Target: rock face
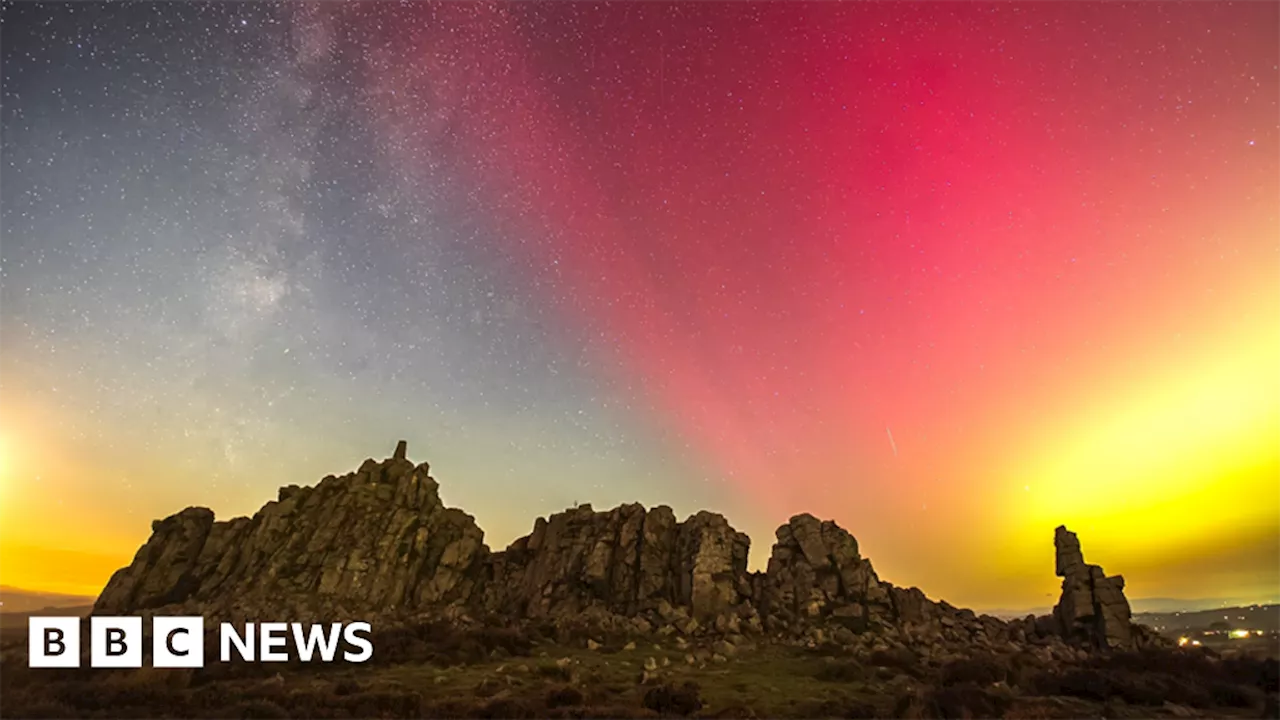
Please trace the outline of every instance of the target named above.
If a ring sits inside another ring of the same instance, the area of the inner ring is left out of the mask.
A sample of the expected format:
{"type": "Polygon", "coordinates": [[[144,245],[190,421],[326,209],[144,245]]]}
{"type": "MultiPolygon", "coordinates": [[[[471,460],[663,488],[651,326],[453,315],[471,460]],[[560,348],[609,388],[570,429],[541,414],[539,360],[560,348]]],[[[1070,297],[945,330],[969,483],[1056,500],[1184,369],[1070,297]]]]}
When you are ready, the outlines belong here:
{"type": "Polygon", "coordinates": [[[277,617],[328,622],[376,618],[384,624],[440,615],[459,622],[548,623],[559,631],[587,625],[595,640],[628,633],[691,638],[712,636],[716,654],[728,657],[752,635],[812,644],[831,642],[873,650],[916,648],[921,655],[941,659],[964,649],[1030,643],[1045,651],[1075,656],[1062,640],[1093,648],[1124,648],[1147,642],[1147,635],[1131,625],[1122,580],[1084,563],[1076,535],[1058,527],[1056,572],[1063,577],[1063,595],[1053,616],[1006,622],[931,600],[918,588],[900,588],[880,580],[853,536],[833,522],[797,514],[778,530],[766,572],[747,572],[749,538],[716,514],[702,511],[679,522],[669,506],[647,509],[635,503],[600,512],[586,505],[536,520],[532,532],[500,552],[491,552],[472,516],[443,505],[427,464],[413,465],[402,440],[387,461],[366,460],[354,474],[327,477],[314,487],[288,486],[254,515],[216,523],[211,510],[192,507],[153,524],[153,533],[129,566],[115,573],[95,604],[94,614],[199,614],[237,621],[277,617]]]}
{"type": "Polygon", "coordinates": [[[1100,566],[1085,563],[1077,535],[1062,525],[1055,529],[1056,574],[1063,578],[1062,595],[1053,613],[1063,637],[1078,640],[1106,648],[1128,648],[1134,644],[1131,621],[1131,609],[1123,593],[1124,579],[1119,575],[1108,577],[1100,566]]]}
{"type": "Polygon", "coordinates": [[[734,530],[722,516],[704,511],[678,523],[671,508],[662,505],[649,511],[636,503],[600,513],[586,505],[536,521],[532,534],[516,541],[504,552],[494,554],[489,562],[484,605],[488,611],[532,617],[577,613],[594,606],[624,616],[656,608],[660,602],[688,608],[694,618],[709,618],[743,601],[750,592],[747,570],[749,537],[734,530]]]}

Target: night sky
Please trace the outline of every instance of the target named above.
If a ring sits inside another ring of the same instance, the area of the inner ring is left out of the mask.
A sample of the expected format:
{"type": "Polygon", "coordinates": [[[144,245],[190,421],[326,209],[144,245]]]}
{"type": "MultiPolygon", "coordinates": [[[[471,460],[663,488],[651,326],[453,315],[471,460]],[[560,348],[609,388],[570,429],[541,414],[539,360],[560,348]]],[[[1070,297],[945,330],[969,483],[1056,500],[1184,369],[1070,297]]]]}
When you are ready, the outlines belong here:
{"type": "Polygon", "coordinates": [[[212,507],[222,519],[253,512],[286,483],[311,484],[408,442],[410,459],[430,462],[446,502],[474,514],[495,550],[530,530],[535,517],[588,501],[600,510],[625,502],[719,511],[753,538],[753,566],[763,565],[777,525],[805,510],[849,528],[885,579],[964,606],[1027,607],[1053,604],[1053,528],[1063,523],[1080,534],[1087,559],[1126,576],[1130,597],[1276,599],[1280,574],[1280,3],[805,3],[199,4],[16,3],[4,5],[0,273],[0,583],[33,589],[94,594],[150,534],[150,522],[192,504],[212,507]]]}

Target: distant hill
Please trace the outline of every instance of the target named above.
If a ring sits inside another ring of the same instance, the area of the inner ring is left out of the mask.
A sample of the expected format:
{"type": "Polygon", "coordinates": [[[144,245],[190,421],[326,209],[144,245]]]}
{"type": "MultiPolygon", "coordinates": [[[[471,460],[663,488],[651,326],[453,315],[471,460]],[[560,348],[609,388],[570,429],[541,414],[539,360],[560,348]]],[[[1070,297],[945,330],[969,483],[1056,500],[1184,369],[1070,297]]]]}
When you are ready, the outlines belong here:
{"type": "MultiPolygon", "coordinates": [[[[1231,609],[1268,605],[1275,608],[1279,603],[1274,600],[1261,602],[1257,599],[1233,598],[1221,599],[1136,598],[1129,601],[1136,622],[1147,622],[1136,617],[1140,615],[1208,612],[1212,613],[1231,609]]],[[[1005,609],[983,610],[984,613],[1003,619],[1013,619],[1034,615],[1039,616],[1051,614],[1054,609],[1050,606],[1017,609],[1005,609]]]]}
{"type": "Polygon", "coordinates": [[[1017,619],[1024,618],[1029,615],[1042,616],[1052,614],[1052,606],[1017,609],[1009,609],[1005,608],[981,610],[982,613],[1006,620],[1017,619]]]}
{"type": "Polygon", "coordinates": [[[30,613],[49,609],[80,608],[87,606],[92,606],[96,598],[89,596],[74,595],[40,592],[25,590],[9,586],[0,586],[0,613],[30,613]]]}
{"type": "Polygon", "coordinates": [[[1276,604],[1280,598],[1267,598],[1248,598],[1185,599],[1167,598],[1142,598],[1131,600],[1131,608],[1134,613],[1154,613],[1195,612],[1209,610],[1219,610],[1227,608],[1246,607],[1263,603],[1276,604]]]}
{"type": "Polygon", "coordinates": [[[6,642],[25,637],[28,625],[28,619],[33,616],[57,615],[62,616],[87,616],[92,609],[92,604],[72,607],[47,607],[29,611],[13,612],[0,612],[0,641],[6,642]]]}
{"type": "Polygon", "coordinates": [[[1162,632],[1209,629],[1214,622],[1224,622],[1232,629],[1260,630],[1266,632],[1280,632],[1280,605],[1271,605],[1254,605],[1193,611],[1182,611],[1151,613],[1136,613],[1133,617],[1134,622],[1145,624],[1162,632]]]}
{"type": "Polygon", "coordinates": [[[29,616],[38,615],[84,616],[91,611],[94,598],[85,596],[33,592],[0,585],[0,642],[7,643],[25,639],[29,616]]]}

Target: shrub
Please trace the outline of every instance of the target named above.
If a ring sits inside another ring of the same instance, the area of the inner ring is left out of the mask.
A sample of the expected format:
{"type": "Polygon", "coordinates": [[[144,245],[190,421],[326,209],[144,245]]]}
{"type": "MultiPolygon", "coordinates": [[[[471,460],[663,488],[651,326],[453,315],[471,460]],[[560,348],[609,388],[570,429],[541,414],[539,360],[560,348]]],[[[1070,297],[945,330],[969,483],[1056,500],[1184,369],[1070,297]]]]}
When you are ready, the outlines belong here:
{"type": "Polygon", "coordinates": [[[837,718],[855,720],[872,719],[882,717],[874,706],[866,702],[845,698],[823,701],[806,709],[804,717],[837,718]]]}
{"type": "Polygon", "coordinates": [[[346,696],[359,693],[362,689],[359,682],[350,678],[343,678],[334,684],[333,693],[338,696],[346,696]]]}
{"type": "Polygon", "coordinates": [[[589,718],[607,718],[611,720],[625,720],[633,718],[652,718],[658,716],[653,711],[634,705],[606,705],[596,707],[584,708],[563,708],[554,712],[563,716],[589,718]]]}
{"type": "Polygon", "coordinates": [[[933,712],[932,717],[969,719],[980,718],[996,718],[1002,716],[1010,703],[1008,698],[991,693],[971,683],[964,683],[938,689],[931,694],[929,704],[933,712]]]}
{"type": "Polygon", "coordinates": [[[1129,670],[1104,671],[1093,668],[1082,668],[1062,673],[1044,672],[1035,676],[1026,689],[1032,694],[1042,696],[1069,696],[1091,701],[1102,702],[1118,699],[1130,705],[1150,707],[1158,707],[1167,702],[1203,709],[1213,704],[1209,693],[1197,678],[1191,677],[1178,678],[1159,672],[1136,672],[1129,670]]]}
{"type": "Polygon", "coordinates": [[[543,677],[563,682],[571,682],[573,678],[573,669],[569,666],[561,666],[550,663],[544,663],[537,666],[535,670],[536,674],[543,677]]]}
{"type": "Polygon", "coordinates": [[[186,704],[184,699],[177,696],[166,688],[143,685],[124,685],[102,682],[81,682],[63,684],[53,689],[53,699],[61,703],[74,707],[83,712],[103,712],[119,715],[125,709],[152,708],[160,708],[186,704]]]}
{"type": "Polygon", "coordinates": [[[1107,698],[1118,697],[1130,705],[1147,706],[1160,706],[1170,698],[1170,683],[1167,676],[1156,674],[1142,674],[1122,671],[1108,674],[1107,698]]]}
{"type": "Polygon", "coordinates": [[[352,716],[364,718],[382,718],[386,717],[401,718],[414,718],[422,716],[423,702],[421,696],[415,692],[372,692],[349,696],[344,704],[352,716]]]}
{"type": "Polygon", "coordinates": [[[534,641],[530,636],[516,628],[484,627],[475,634],[477,640],[486,653],[497,651],[504,656],[527,657],[532,655],[534,641]]]}
{"type": "Polygon", "coordinates": [[[504,688],[504,684],[496,678],[491,677],[487,677],[478,682],[472,693],[477,697],[482,698],[490,698],[497,694],[504,688]]]}
{"type": "Polygon", "coordinates": [[[751,720],[757,717],[755,711],[749,707],[741,704],[733,704],[716,711],[704,714],[700,717],[717,718],[722,718],[728,720],[734,720],[738,719],[747,720],[751,720]]]}
{"type": "Polygon", "coordinates": [[[219,713],[217,717],[233,720],[279,720],[289,718],[289,714],[280,706],[272,702],[264,700],[256,700],[247,702],[239,703],[219,713]]]}
{"type": "Polygon", "coordinates": [[[1208,693],[1213,705],[1221,707],[1240,708],[1250,708],[1260,704],[1262,693],[1254,687],[1226,682],[1214,682],[1209,684],[1208,693]]]}
{"type": "Polygon", "coordinates": [[[1263,659],[1245,656],[1227,659],[1222,662],[1222,668],[1225,678],[1237,683],[1252,685],[1265,693],[1275,693],[1280,692],[1280,662],[1275,657],[1263,659]]]}
{"type": "Polygon", "coordinates": [[[955,660],[948,663],[941,668],[941,680],[944,686],[969,683],[981,686],[1007,681],[1010,676],[1010,669],[1007,664],[995,656],[985,655],[955,660]]]}
{"type": "Polygon", "coordinates": [[[534,645],[534,638],[519,628],[486,626],[471,630],[464,630],[443,622],[432,622],[391,629],[377,633],[372,641],[377,649],[373,662],[380,665],[427,661],[440,665],[453,665],[480,662],[490,657],[531,656],[534,645]]]}
{"type": "Polygon", "coordinates": [[[33,704],[19,707],[15,710],[6,708],[3,716],[10,717],[28,718],[32,720],[59,720],[76,716],[75,708],[61,703],[43,701],[33,704]]]}
{"type": "Polygon", "coordinates": [[[865,669],[855,660],[847,659],[843,660],[826,662],[815,674],[815,678],[822,681],[835,682],[848,682],[860,679],[865,676],[865,669]]]}
{"type": "Polygon", "coordinates": [[[1209,654],[1198,648],[1181,648],[1172,650],[1150,649],[1136,652],[1118,653],[1093,659],[1091,665],[1094,669],[1110,671],[1125,671],[1137,673],[1158,673],[1177,678],[1212,679],[1223,679],[1223,665],[1212,660],[1209,654]]]}
{"type": "Polygon", "coordinates": [[[1063,696],[1070,696],[1101,701],[1105,700],[1110,691],[1110,684],[1105,674],[1099,671],[1090,669],[1079,669],[1065,673],[1050,671],[1043,671],[1032,674],[1023,688],[1029,695],[1042,697],[1063,696]]]}
{"type": "Polygon", "coordinates": [[[472,717],[496,720],[523,720],[529,718],[537,718],[542,714],[538,708],[534,708],[530,703],[514,698],[505,697],[494,699],[482,707],[472,717]]]}
{"type": "Polygon", "coordinates": [[[546,700],[546,706],[553,709],[557,708],[583,705],[584,700],[583,692],[571,686],[562,686],[551,689],[548,693],[546,700]]]}
{"type": "Polygon", "coordinates": [[[1028,653],[1021,653],[1010,658],[1009,664],[1010,668],[1007,682],[1011,685],[1026,691],[1033,691],[1038,677],[1043,672],[1039,660],[1028,653]]]}
{"type": "Polygon", "coordinates": [[[846,705],[840,717],[849,720],[873,720],[882,716],[875,706],[864,702],[852,702],[846,705]]]}
{"type": "Polygon", "coordinates": [[[446,698],[424,705],[422,717],[427,718],[464,718],[477,716],[480,710],[469,702],[459,698],[446,698]]]}
{"type": "Polygon", "coordinates": [[[670,684],[666,684],[652,688],[645,693],[643,700],[643,707],[663,715],[672,714],[683,716],[689,715],[701,709],[703,704],[700,695],[700,688],[696,683],[687,682],[678,688],[670,684]]]}
{"type": "Polygon", "coordinates": [[[1034,705],[1024,705],[1010,708],[1010,710],[1005,712],[1004,720],[1056,720],[1063,716],[1045,707],[1041,707],[1034,705]]]}
{"type": "Polygon", "coordinates": [[[952,686],[927,690],[918,690],[899,697],[894,710],[894,717],[910,720],[938,719],[943,718],[969,719],[1002,717],[1011,704],[1011,699],[1002,695],[997,695],[972,684],[960,684],[952,686]]]}
{"type": "Polygon", "coordinates": [[[905,648],[894,648],[896,649],[874,651],[870,657],[870,663],[876,666],[898,669],[908,671],[915,670],[918,665],[918,657],[912,652],[905,648]]]}

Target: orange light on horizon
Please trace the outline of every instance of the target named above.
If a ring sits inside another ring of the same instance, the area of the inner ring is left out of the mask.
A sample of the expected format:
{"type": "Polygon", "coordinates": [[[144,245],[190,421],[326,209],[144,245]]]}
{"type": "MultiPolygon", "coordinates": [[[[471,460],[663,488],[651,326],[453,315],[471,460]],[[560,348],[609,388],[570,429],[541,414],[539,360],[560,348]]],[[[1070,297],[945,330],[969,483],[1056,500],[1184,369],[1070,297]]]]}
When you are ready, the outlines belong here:
{"type": "Polygon", "coordinates": [[[0,478],[6,477],[10,463],[8,461],[8,444],[4,436],[0,434],[0,478]]]}

